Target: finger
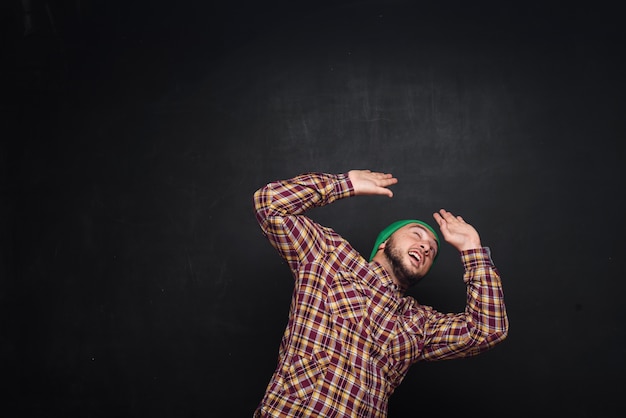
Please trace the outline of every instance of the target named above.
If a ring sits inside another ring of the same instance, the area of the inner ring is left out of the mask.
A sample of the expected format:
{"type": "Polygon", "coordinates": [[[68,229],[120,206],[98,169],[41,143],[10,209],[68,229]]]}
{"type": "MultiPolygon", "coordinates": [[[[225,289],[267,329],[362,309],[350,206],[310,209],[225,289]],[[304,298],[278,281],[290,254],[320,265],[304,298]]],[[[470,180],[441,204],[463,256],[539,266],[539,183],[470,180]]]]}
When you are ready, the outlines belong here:
{"type": "Polygon", "coordinates": [[[440,209],[441,216],[448,221],[453,220],[455,219],[454,215],[450,212],[444,209],[440,209]]]}
{"type": "Polygon", "coordinates": [[[385,187],[390,186],[397,183],[399,181],[395,178],[385,178],[387,179],[379,180],[379,185],[385,187]]]}
{"type": "Polygon", "coordinates": [[[384,173],[379,172],[375,173],[371,173],[373,174],[375,178],[380,179],[389,179],[393,178],[393,175],[389,173],[384,173]]]}
{"type": "Polygon", "coordinates": [[[375,185],[382,187],[387,187],[397,183],[398,181],[392,174],[384,173],[374,173],[374,174],[372,179],[375,185]]]}
{"type": "Polygon", "coordinates": [[[446,222],[444,218],[442,217],[440,213],[435,212],[434,214],[433,212],[433,216],[435,220],[441,228],[446,222]]]}
{"type": "Polygon", "coordinates": [[[442,209],[441,211],[443,212],[446,220],[450,222],[458,221],[462,223],[466,223],[463,217],[459,215],[457,216],[453,215],[452,213],[442,209]]]}

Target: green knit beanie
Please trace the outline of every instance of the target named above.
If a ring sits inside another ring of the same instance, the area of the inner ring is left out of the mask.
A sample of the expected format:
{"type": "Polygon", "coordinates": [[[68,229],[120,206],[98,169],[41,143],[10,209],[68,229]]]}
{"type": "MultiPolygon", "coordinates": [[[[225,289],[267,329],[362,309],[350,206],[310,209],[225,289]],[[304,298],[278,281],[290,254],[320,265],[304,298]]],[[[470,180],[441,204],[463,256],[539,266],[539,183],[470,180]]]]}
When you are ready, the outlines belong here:
{"type": "MultiPolygon", "coordinates": [[[[370,256],[370,262],[377,252],[378,248],[380,244],[387,240],[393,233],[402,227],[406,225],[415,223],[420,225],[424,227],[428,230],[433,233],[438,247],[440,247],[440,242],[439,237],[436,231],[429,225],[423,221],[411,219],[401,220],[394,222],[381,231],[378,236],[376,240],[370,256]]],[[[438,249],[435,258],[436,259],[439,253],[438,249]]]]}

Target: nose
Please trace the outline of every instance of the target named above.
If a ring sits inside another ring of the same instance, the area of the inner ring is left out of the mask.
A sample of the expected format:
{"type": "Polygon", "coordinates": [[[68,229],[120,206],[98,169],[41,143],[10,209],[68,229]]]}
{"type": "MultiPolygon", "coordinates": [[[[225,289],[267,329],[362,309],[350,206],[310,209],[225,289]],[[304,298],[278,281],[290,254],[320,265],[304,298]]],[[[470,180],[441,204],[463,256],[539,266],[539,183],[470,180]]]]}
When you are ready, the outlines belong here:
{"type": "Polygon", "coordinates": [[[429,241],[423,241],[420,245],[423,250],[425,255],[431,255],[434,257],[436,257],[438,249],[438,245],[433,241],[431,240],[427,240],[429,241]]]}

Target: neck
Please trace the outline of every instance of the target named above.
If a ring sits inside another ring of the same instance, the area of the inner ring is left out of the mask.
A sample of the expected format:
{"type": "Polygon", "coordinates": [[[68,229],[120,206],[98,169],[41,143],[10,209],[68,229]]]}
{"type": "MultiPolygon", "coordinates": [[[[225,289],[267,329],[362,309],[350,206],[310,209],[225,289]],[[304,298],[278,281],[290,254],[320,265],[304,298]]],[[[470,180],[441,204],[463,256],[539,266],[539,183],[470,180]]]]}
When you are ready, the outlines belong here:
{"type": "Polygon", "coordinates": [[[403,294],[407,289],[403,284],[397,277],[395,273],[392,265],[389,259],[380,251],[371,261],[375,261],[381,265],[394,284],[398,287],[398,288],[403,294]]]}

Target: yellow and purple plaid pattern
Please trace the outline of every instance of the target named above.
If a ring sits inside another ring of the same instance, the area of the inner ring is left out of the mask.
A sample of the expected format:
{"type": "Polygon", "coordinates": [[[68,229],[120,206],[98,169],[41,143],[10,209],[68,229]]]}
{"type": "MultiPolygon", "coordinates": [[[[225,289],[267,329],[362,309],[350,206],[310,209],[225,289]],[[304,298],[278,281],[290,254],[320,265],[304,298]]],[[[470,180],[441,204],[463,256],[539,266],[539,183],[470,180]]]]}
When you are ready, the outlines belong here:
{"type": "Polygon", "coordinates": [[[263,398],[255,412],[254,417],[386,417],[389,397],[404,378],[411,364],[420,360],[440,360],[472,356],[489,349],[507,337],[508,325],[500,278],[486,248],[462,252],[461,257],[465,272],[463,279],[467,285],[467,304],[464,313],[445,314],[418,303],[414,298],[403,296],[384,269],[376,262],[367,262],[349,243],[333,230],[322,226],[303,215],[310,208],[322,206],[355,194],[347,174],[308,173],[288,180],[271,183],[254,193],[256,216],[265,236],[287,262],[294,276],[295,286],[287,325],[280,345],[278,363],[263,398]]]}

